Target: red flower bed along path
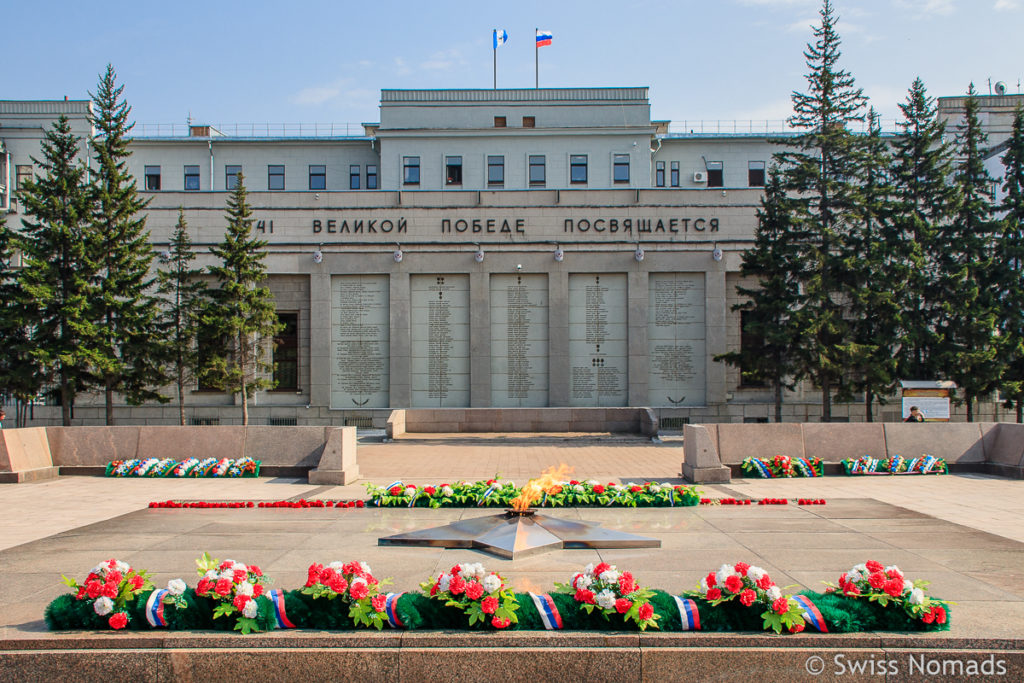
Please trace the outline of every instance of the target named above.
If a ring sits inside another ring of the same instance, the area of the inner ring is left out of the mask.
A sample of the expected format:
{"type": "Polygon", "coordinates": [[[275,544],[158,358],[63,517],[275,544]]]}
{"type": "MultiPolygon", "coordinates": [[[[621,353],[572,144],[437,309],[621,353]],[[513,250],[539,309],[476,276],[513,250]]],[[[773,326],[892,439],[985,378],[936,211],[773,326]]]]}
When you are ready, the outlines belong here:
{"type": "MultiPolygon", "coordinates": [[[[309,500],[302,499],[295,501],[290,500],[270,501],[153,501],[148,504],[148,508],[159,509],[230,509],[283,508],[292,509],[309,508],[332,509],[365,508],[367,504],[362,500],[309,500]]],[[[746,499],[724,498],[716,499],[702,498],[699,503],[706,506],[723,505],[745,506],[756,505],[789,505],[789,499],[770,498],[756,499],[746,499]]],[[[798,498],[792,500],[798,506],[826,505],[825,499],[798,498]]]]}

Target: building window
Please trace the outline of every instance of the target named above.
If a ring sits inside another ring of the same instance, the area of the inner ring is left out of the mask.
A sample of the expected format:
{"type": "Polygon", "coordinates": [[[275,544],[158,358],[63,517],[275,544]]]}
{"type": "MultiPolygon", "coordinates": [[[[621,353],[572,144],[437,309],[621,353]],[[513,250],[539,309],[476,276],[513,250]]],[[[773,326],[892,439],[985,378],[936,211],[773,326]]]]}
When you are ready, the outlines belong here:
{"type": "Polygon", "coordinates": [[[33,171],[33,166],[29,164],[27,165],[16,165],[16,171],[15,190],[21,189],[25,183],[32,181],[33,171]]]}
{"type": "Polygon", "coordinates": [[[719,161],[711,161],[706,163],[707,177],[707,188],[723,187],[723,162],[719,161]]]}
{"type": "MultiPolygon", "coordinates": [[[[741,335],[740,344],[742,350],[747,351],[757,352],[763,349],[764,345],[764,337],[760,334],[755,334],[751,329],[751,311],[741,311],[741,317],[740,321],[741,329],[741,335]]],[[[741,366],[740,371],[740,387],[762,387],[766,386],[764,381],[752,378],[741,366]]]]}
{"type": "Polygon", "coordinates": [[[446,168],[446,185],[462,185],[463,171],[462,160],[462,156],[447,156],[445,164],[446,168]]]}
{"type": "Polygon", "coordinates": [[[359,164],[350,165],[350,190],[356,190],[360,189],[360,182],[361,168],[359,164]]]}
{"type": "Polygon", "coordinates": [[[148,191],[159,191],[161,188],[161,175],[160,166],[145,166],[144,172],[145,176],[145,189],[148,191]]]}
{"type": "Polygon", "coordinates": [[[378,185],[377,180],[378,175],[377,173],[377,165],[367,165],[366,172],[366,189],[377,189],[378,185]]]}
{"type": "Polygon", "coordinates": [[[403,157],[403,185],[420,185],[420,158],[418,157],[403,157]]]}
{"type": "Polygon", "coordinates": [[[189,191],[198,191],[200,188],[200,182],[199,165],[186,165],[184,168],[184,190],[189,191]]]}
{"type": "Polygon", "coordinates": [[[574,184],[584,184],[588,182],[588,159],[587,155],[570,155],[570,182],[574,184]]]}
{"type": "Polygon", "coordinates": [[[629,183],[630,177],[629,171],[630,159],[628,154],[615,154],[613,157],[613,181],[616,183],[629,183]]]}
{"type": "Polygon", "coordinates": [[[665,187],[665,162],[659,160],[656,164],[655,183],[656,187],[665,187]]]}
{"type": "Polygon", "coordinates": [[[765,185],[765,173],[766,165],[764,161],[750,161],[748,164],[748,185],[751,187],[761,187],[765,185]]]}
{"type": "Polygon", "coordinates": [[[504,184],[504,157],[500,155],[489,155],[487,158],[487,180],[488,186],[500,186],[504,184]]]}
{"type": "Polygon", "coordinates": [[[274,339],[273,362],[273,379],[275,384],[274,391],[299,391],[298,372],[298,313],[278,313],[278,323],[284,326],[274,339]]]}
{"type": "Polygon", "coordinates": [[[494,128],[504,128],[507,124],[505,116],[494,116],[494,128]]]}
{"type": "Polygon", "coordinates": [[[672,161],[670,165],[670,186],[675,187],[680,187],[680,165],[678,161],[672,161]]]}
{"type": "Polygon", "coordinates": [[[326,165],[309,165],[309,190],[326,190],[326,165]]]}
{"type": "Polygon", "coordinates": [[[535,187],[543,187],[546,183],[546,160],[544,155],[529,155],[529,185],[535,187]]]}
{"type": "Polygon", "coordinates": [[[242,165],[225,165],[225,189],[229,191],[235,190],[238,184],[239,176],[242,172],[242,165]]]}
{"type": "Polygon", "coordinates": [[[522,121],[522,127],[527,128],[532,128],[536,127],[536,122],[534,116],[523,116],[522,121]]]}
{"type": "Polygon", "coordinates": [[[282,165],[268,165],[268,190],[285,190],[285,167],[282,165]]]}

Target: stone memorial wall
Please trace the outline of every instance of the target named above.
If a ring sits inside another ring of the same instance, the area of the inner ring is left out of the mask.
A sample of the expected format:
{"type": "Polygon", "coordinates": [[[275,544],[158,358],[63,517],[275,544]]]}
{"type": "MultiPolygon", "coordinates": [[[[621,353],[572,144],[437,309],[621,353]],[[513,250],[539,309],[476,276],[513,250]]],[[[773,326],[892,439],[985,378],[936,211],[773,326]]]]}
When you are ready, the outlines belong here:
{"type": "Polygon", "coordinates": [[[548,385],[549,336],[548,277],[542,274],[495,274],[490,277],[491,361],[491,405],[495,407],[547,407],[549,398],[548,385]]]}
{"type": "Polygon", "coordinates": [[[705,315],[705,286],[703,273],[654,273],[649,276],[648,339],[650,405],[666,407],[704,405],[706,400],[705,315]]]}
{"type": "Polygon", "coordinates": [[[628,403],[627,275],[623,273],[599,274],[569,274],[569,346],[570,370],[569,405],[585,407],[624,406],[628,403]]]}
{"type": "Polygon", "coordinates": [[[331,409],[385,408],[389,406],[390,353],[389,279],[387,275],[352,275],[331,277],[331,409]]]}
{"type": "Polygon", "coordinates": [[[411,306],[411,402],[413,407],[465,407],[470,405],[469,300],[469,275],[412,275],[410,284],[411,306]]]}

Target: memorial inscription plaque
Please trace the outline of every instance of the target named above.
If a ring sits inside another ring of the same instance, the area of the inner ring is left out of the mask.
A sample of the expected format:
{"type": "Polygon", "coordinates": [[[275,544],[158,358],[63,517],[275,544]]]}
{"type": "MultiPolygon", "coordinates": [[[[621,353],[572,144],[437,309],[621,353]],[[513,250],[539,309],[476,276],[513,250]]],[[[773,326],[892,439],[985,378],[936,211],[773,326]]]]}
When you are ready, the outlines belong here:
{"type": "Polygon", "coordinates": [[[622,406],[628,403],[627,326],[627,276],[621,273],[606,274],[569,274],[569,334],[570,378],[570,405],[587,407],[622,406]]]}
{"type": "Polygon", "coordinates": [[[703,274],[671,273],[652,273],[649,280],[648,340],[650,404],[657,406],[704,405],[706,400],[705,319],[705,287],[703,274]]]}
{"type": "Polygon", "coordinates": [[[390,327],[389,306],[389,281],[387,275],[353,275],[331,277],[331,339],[332,353],[331,376],[331,409],[384,408],[389,404],[390,327]]]}
{"type": "Polygon", "coordinates": [[[411,313],[412,375],[411,399],[413,407],[465,407],[469,405],[469,275],[414,275],[411,279],[411,313]]]}
{"type": "Polygon", "coordinates": [[[541,274],[493,274],[490,279],[491,357],[491,405],[498,407],[546,407],[548,403],[548,276],[541,274]]]}

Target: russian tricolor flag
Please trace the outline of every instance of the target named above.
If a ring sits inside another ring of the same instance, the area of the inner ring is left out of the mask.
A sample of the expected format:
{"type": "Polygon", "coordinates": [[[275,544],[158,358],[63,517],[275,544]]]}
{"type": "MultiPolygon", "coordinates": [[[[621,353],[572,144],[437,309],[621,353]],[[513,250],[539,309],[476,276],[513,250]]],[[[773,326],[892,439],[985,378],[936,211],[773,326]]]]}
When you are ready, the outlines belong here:
{"type": "Polygon", "coordinates": [[[538,47],[547,46],[551,45],[553,36],[551,32],[549,31],[537,29],[536,32],[536,46],[538,47]]]}

